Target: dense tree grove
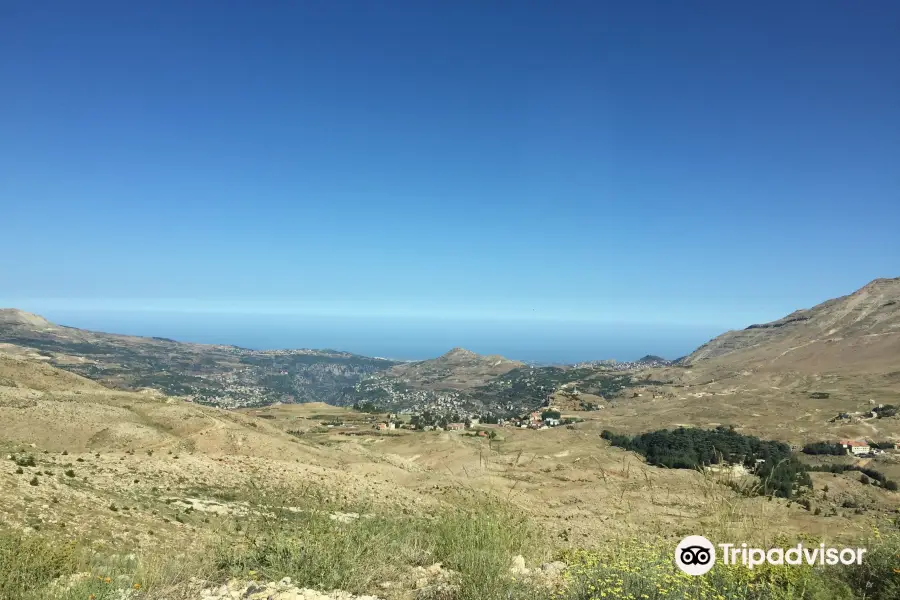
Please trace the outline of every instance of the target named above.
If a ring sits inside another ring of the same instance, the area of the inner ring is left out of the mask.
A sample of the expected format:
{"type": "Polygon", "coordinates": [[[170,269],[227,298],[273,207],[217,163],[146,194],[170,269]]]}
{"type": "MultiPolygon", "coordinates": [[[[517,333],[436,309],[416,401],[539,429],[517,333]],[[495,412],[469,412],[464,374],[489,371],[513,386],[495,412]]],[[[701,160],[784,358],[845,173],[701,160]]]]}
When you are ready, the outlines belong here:
{"type": "Polygon", "coordinates": [[[358,402],[353,405],[353,409],[362,412],[374,414],[383,412],[385,411],[372,402],[364,401],[362,402],[358,402]]]}
{"type": "Polygon", "coordinates": [[[455,423],[470,422],[461,415],[455,412],[449,413],[437,413],[430,411],[425,411],[421,414],[411,416],[411,424],[416,427],[435,426],[445,428],[451,423],[455,423]]]}
{"type": "Polygon", "coordinates": [[[604,429],[601,436],[613,445],[642,454],[650,464],[671,468],[682,468],[691,469],[718,464],[741,464],[759,476],[761,481],[760,494],[772,494],[782,497],[791,497],[797,487],[810,484],[810,479],[803,466],[792,454],[789,445],[779,442],[761,440],[753,436],[745,436],[735,431],[733,427],[720,427],[713,430],[694,428],[680,428],[673,430],[660,430],[633,436],[618,435],[604,429]]]}
{"type": "Polygon", "coordinates": [[[845,448],[839,444],[827,442],[813,442],[805,445],[802,449],[802,453],[813,455],[833,455],[838,456],[845,455],[847,452],[845,448]]]}
{"type": "Polygon", "coordinates": [[[894,449],[896,446],[895,442],[887,441],[878,442],[874,441],[868,441],[871,448],[879,449],[884,450],[894,449]]]}

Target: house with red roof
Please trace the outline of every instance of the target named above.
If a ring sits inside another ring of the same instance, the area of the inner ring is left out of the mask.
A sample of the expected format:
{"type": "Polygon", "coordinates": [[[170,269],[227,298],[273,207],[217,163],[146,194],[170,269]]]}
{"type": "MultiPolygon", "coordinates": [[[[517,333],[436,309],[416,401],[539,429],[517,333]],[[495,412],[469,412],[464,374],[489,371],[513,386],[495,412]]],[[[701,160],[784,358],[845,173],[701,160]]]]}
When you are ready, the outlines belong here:
{"type": "Polygon", "coordinates": [[[867,443],[854,440],[839,440],[839,444],[846,450],[848,454],[855,455],[862,455],[869,454],[871,451],[870,447],[867,443]]]}

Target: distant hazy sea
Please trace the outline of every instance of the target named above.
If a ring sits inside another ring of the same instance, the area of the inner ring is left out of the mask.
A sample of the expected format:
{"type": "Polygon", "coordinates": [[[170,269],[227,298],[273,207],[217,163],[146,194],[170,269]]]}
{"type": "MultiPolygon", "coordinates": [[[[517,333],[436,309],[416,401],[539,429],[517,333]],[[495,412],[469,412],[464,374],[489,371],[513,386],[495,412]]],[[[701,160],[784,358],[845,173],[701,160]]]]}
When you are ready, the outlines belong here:
{"type": "Polygon", "coordinates": [[[500,354],[508,358],[539,363],[554,364],[607,359],[632,360],[651,354],[673,359],[685,355],[724,330],[716,327],[698,327],[541,321],[510,321],[327,317],[146,312],[134,313],[118,311],[79,311],[44,311],[44,316],[59,324],[112,333],[163,337],[189,342],[228,344],[254,349],[325,348],[403,360],[417,360],[436,357],[454,347],[463,347],[482,354],[500,354]]]}

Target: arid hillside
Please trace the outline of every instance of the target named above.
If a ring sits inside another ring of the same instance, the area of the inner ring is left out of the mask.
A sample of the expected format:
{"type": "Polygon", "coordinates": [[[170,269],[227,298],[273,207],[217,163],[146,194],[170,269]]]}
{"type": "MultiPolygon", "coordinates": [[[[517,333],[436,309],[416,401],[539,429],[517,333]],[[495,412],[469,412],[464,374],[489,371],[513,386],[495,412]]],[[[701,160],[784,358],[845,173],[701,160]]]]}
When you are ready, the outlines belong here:
{"type": "MultiPolygon", "coordinates": [[[[566,591],[566,568],[578,577],[577,562],[553,560],[579,548],[603,553],[634,545],[634,539],[655,540],[651,551],[665,556],[678,537],[699,531],[726,539],[770,541],[779,536],[818,536],[830,540],[852,540],[892,518],[897,493],[861,483],[855,475],[815,473],[805,503],[738,493],[732,484],[749,481],[747,475],[652,467],[636,454],[612,446],[598,434],[610,424],[608,410],[574,413],[585,420],[575,425],[542,431],[490,426],[463,432],[372,429],[372,422],[386,417],[315,403],[228,410],[199,405],[151,391],[133,392],[112,389],[49,365],[31,350],[4,345],[0,353],[0,447],[5,465],[0,471],[0,562],[17,571],[41,565],[33,580],[0,577],[0,598],[76,600],[123,589],[135,600],[195,600],[280,593],[289,598],[350,598],[348,594],[326,595],[333,587],[388,600],[422,600],[428,598],[581,598],[566,591]],[[56,548],[81,549],[70,566],[52,567],[2,552],[27,542],[49,554],[56,548]],[[283,576],[319,591],[301,591],[283,576]]],[[[652,576],[662,580],[670,566],[652,576]]]]}
{"type": "Polygon", "coordinates": [[[797,444],[811,441],[849,439],[900,441],[900,417],[872,413],[880,406],[900,406],[900,279],[877,279],[852,294],[825,302],[809,310],[799,310],[774,322],[726,333],[703,345],[676,366],[648,370],[635,375],[636,380],[649,379],[655,383],[625,389],[614,399],[604,417],[611,426],[634,432],[681,425],[708,427],[721,424],[734,425],[747,432],[797,444]]]}
{"type": "Polygon", "coordinates": [[[388,370],[385,374],[424,389],[466,389],[480,386],[514,369],[525,366],[524,363],[507,359],[498,355],[483,356],[462,348],[454,348],[443,355],[434,359],[397,365],[388,370]]]}
{"type": "Polygon", "coordinates": [[[793,371],[807,373],[900,373],[900,278],[875,280],[850,295],[826,301],[810,309],[798,310],[783,318],[771,323],[752,325],[741,331],[731,331],[717,337],[699,348],[683,360],[685,366],[702,367],[704,362],[713,361],[716,366],[769,371],[793,371]]]}

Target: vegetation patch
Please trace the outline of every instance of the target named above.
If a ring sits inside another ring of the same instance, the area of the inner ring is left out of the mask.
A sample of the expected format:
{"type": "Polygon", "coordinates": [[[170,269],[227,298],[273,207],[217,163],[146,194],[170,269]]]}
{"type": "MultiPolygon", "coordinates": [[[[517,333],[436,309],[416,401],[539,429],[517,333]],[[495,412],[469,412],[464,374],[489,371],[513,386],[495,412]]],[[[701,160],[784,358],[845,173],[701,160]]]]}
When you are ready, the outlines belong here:
{"type": "Polygon", "coordinates": [[[897,558],[900,553],[900,535],[883,536],[876,531],[876,537],[861,544],[869,550],[861,565],[831,567],[803,565],[762,565],[751,570],[741,565],[716,564],[710,572],[699,578],[679,571],[672,558],[672,544],[656,541],[631,540],[590,551],[581,550],[565,553],[562,558],[570,565],[566,572],[567,592],[558,597],[568,600],[860,600],[893,600],[900,597],[900,578],[897,573],[897,558]]]}
{"type": "Polygon", "coordinates": [[[811,455],[827,455],[842,456],[847,454],[846,449],[840,444],[822,441],[807,444],[803,446],[802,451],[803,453],[811,455]]]}
{"type": "Polygon", "coordinates": [[[890,491],[898,491],[898,485],[895,481],[888,479],[882,472],[869,468],[855,465],[837,464],[829,464],[806,467],[810,471],[821,472],[842,473],[850,471],[860,472],[865,479],[860,478],[862,482],[868,484],[879,485],[890,491]]]}
{"type": "Polygon", "coordinates": [[[760,440],[756,437],[739,434],[731,427],[720,426],[713,430],[694,428],[665,429],[633,436],[620,435],[604,430],[600,435],[613,445],[636,452],[644,456],[649,464],[670,468],[693,469],[722,464],[741,464],[761,479],[758,494],[791,498],[799,486],[811,486],[811,481],[803,466],[792,454],[789,445],[780,442],[760,440]]]}

